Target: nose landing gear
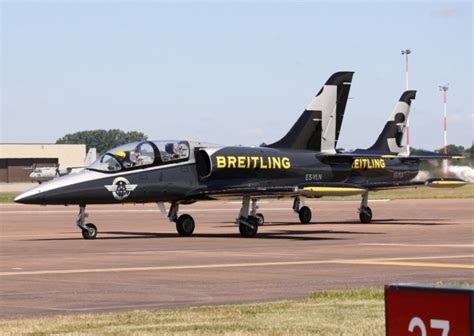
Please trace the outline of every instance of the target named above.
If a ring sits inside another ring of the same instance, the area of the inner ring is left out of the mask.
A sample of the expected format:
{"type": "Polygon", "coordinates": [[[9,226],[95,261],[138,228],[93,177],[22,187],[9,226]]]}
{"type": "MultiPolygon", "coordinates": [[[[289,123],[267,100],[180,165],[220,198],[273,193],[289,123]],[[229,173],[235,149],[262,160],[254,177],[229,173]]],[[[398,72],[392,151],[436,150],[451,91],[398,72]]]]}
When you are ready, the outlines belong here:
{"type": "Polygon", "coordinates": [[[85,205],[80,205],[80,209],[77,221],[76,220],[76,224],[82,231],[82,235],[84,239],[95,239],[97,235],[97,228],[94,224],[90,223],[85,224],[85,220],[88,216],[88,215],[85,211],[85,205]]]}
{"type": "Polygon", "coordinates": [[[97,235],[97,228],[94,224],[90,223],[84,225],[88,229],[82,229],[82,235],[84,239],[95,239],[97,235]]]}

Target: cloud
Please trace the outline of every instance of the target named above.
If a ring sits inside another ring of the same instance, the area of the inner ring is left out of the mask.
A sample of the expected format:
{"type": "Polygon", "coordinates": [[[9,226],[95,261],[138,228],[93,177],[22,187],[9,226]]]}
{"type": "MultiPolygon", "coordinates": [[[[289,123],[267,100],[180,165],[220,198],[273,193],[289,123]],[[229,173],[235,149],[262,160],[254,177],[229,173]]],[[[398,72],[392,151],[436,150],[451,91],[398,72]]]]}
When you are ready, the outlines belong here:
{"type": "Polygon", "coordinates": [[[431,12],[431,16],[438,18],[450,18],[454,17],[458,15],[458,11],[456,9],[447,7],[445,8],[441,8],[434,10],[431,12]]]}
{"type": "Polygon", "coordinates": [[[264,134],[264,130],[261,128],[252,128],[250,129],[243,129],[239,131],[240,135],[247,136],[260,136],[264,134]]]}

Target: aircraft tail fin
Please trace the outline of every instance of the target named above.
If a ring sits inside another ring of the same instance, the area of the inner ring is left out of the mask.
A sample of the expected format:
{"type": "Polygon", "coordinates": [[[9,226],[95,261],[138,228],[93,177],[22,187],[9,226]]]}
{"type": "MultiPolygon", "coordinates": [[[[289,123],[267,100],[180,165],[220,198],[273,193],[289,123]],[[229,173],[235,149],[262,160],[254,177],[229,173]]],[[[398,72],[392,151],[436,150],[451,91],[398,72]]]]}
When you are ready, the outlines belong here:
{"type": "Polygon", "coordinates": [[[349,94],[353,72],[336,72],[326,82],[290,130],[283,138],[276,142],[267,146],[271,148],[280,148],[305,149],[329,153],[335,153],[337,143],[349,94]]]}
{"type": "Polygon", "coordinates": [[[95,161],[96,161],[97,157],[97,153],[96,148],[90,148],[88,152],[87,153],[86,157],[84,161],[84,166],[88,166],[95,161]]]}
{"type": "Polygon", "coordinates": [[[386,123],[382,131],[373,145],[366,150],[373,151],[393,154],[396,155],[408,155],[407,148],[403,143],[403,139],[405,132],[406,125],[410,110],[412,100],[416,98],[416,90],[411,90],[403,92],[392,113],[386,123]]]}

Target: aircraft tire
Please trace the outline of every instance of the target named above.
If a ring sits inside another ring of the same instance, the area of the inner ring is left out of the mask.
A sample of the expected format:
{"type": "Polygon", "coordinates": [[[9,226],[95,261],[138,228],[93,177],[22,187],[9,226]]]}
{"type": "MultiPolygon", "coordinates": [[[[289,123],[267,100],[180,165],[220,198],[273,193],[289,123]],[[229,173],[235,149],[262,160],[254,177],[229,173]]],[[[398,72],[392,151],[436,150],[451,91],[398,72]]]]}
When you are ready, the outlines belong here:
{"type": "Polygon", "coordinates": [[[180,236],[190,236],[192,235],[195,228],[195,224],[194,220],[191,215],[183,214],[176,221],[176,229],[180,236]]]}
{"type": "Polygon", "coordinates": [[[300,221],[303,224],[308,224],[311,222],[312,214],[310,207],[304,206],[299,209],[298,213],[300,221]]]}
{"type": "Polygon", "coordinates": [[[239,224],[239,231],[241,236],[245,238],[251,238],[256,236],[258,229],[259,224],[259,220],[255,217],[249,217],[246,219],[241,219],[240,223],[239,224]],[[246,220],[249,225],[250,223],[250,227],[241,221],[246,220]]]}
{"type": "Polygon", "coordinates": [[[366,207],[362,209],[361,209],[359,214],[360,222],[363,223],[367,224],[371,222],[372,216],[372,211],[370,207],[366,207]]]}
{"type": "Polygon", "coordinates": [[[84,239],[95,239],[97,235],[97,228],[94,224],[90,223],[89,223],[85,225],[87,228],[87,230],[83,229],[82,231],[82,235],[84,239]]]}
{"type": "Polygon", "coordinates": [[[258,213],[254,216],[258,219],[258,225],[260,226],[264,225],[265,218],[264,220],[264,215],[260,213],[258,213]]]}

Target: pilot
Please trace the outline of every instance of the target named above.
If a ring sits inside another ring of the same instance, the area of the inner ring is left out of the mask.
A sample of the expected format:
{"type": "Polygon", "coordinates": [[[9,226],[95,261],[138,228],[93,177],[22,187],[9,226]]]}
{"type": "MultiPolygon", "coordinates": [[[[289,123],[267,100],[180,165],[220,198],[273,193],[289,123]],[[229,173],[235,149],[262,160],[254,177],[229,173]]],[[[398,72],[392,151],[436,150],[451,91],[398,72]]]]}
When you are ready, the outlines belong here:
{"type": "Polygon", "coordinates": [[[120,161],[125,168],[129,168],[134,164],[130,161],[129,157],[129,153],[130,152],[121,150],[116,153],[116,156],[120,161]]]}
{"type": "Polygon", "coordinates": [[[131,165],[138,165],[138,161],[139,153],[138,154],[135,150],[131,150],[133,151],[130,151],[128,157],[129,155],[129,160],[131,165]]]}
{"type": "Polygon", "coordinates": [[[165,149],[166,153],[163,157],[164,161],[174,160],[178,158],[179,158],[178,149],[178,144],[174,143],[168,143],[165,145],[165,149]]]}

